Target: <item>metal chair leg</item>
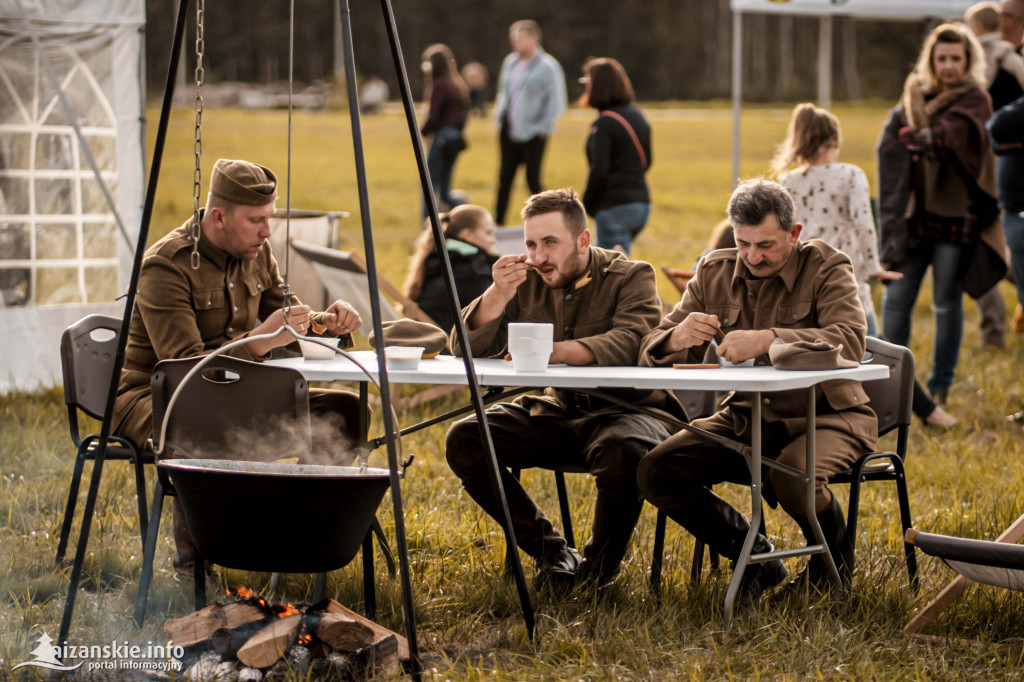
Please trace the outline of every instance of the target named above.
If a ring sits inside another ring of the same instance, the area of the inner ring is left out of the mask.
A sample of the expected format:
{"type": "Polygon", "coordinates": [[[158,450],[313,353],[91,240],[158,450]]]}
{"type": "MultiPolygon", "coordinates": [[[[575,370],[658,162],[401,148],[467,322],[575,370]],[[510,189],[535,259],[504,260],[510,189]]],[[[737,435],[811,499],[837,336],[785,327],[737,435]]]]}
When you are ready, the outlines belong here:
{"type": "MultiPolygon", "coordinates": [[[[705,549],[705,545],[703,541],[695,538],[693,555],[691,563],[690,581],[692,586],[699,586],[701,579],[705,549]]],[[[712,551],[712,556],[715,556],[712,551]]]]}
{"type": "Polygon", "coordinates": [[[650,591],[656,597],[660,596],[660,592],[662,575],[662,569],[664,554],[664,545],[667,522],[667,516],[663,511],[658,510],[657,514],[655,535],[652,555],[650,585],[650,591]]]}
{"type": "Polygon", "coordinates": [[[68,543],[80,486],[81,478],[84,467],[85,457],[84,452],[80,449],[77,455],[69,490],[68,499],[66,505],[55,559],[55,563],[59,564],[64,560],[68,543]]]}
{"type": "Polygon", "coordinates": [[[136,452],[133,461],[135,473],[136,490],[139,515],[140,529],[141,542],[145,542],[148,518],[146,491],[145,483],[146,485],[143,456],[140,452],[136,452]]]}
{"type": "Polygon", "coordinates": [[[143,548],[143,561],[135,604],[134,619],[139,629],[143,626],[148,598],[148,593],[152,579],[156,545],[164,497],[164,492],[162,484],[158,478],[155,486],[151,514],[147,528],[147,533],[143,548]]]}
{"type": "Polygon", "coordinates": [[[570,505],[568,499],[564,473],[556,470],[554,472],[561,516],[562,517],[563,533],[569,547],[576,548],[570,505]]]}
{"type": "Polygon", "coordinates": [[[363,578],[365,613],[370,620],[374,620],[376,615],[376,605],[374,575],[373,540],[373,536],[372,531],[367,533],[362,545],[363,578]]]}
{"type": "MultiPolygon", "coordinates": [[[[901,460],[893,457],[893,462],[897,477],[896,482],[904,539],[908,529],[912,527],[912,521],[910,512],[909,497],[904,466],[901,460]]],[[[915,593],[920,590],[916,558],[916,549],[914,545],[904,542],[905,557],[911,586],[915,593]]]]}

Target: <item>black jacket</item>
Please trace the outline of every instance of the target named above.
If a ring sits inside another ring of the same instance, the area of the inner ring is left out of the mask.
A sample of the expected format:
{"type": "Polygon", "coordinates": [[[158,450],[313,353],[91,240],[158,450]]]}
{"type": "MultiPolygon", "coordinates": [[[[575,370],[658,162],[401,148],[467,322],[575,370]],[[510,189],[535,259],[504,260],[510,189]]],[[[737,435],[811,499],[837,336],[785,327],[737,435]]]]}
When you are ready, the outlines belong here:
{"type": "Polygon", "coordinates": [[[630,203],[651,203],[645,175],[652,161],[650,128],[640,110],[631,104],[609,108],[598,117],[593,124],[586,145],[586,152],[590,168],[587,184],[582,199],[588,214],[593,217],[602,210],[630,203]],[[646,157],[646,168],[643,163],[633,140],[626,128],[615,118],[603,113],[609,110],[623,117],[633,129],[646,157]]]}
{"type": "MultiPolygon", "coordinates": [[[[489,254],[470,244],[454,239],[447,239],[447,248],[453,271],[460,309],[482,294],[492,284],[492,274],[491,269],[498,256],[489,254]]],[[[454,326],[454,319],[449,309],[448,296],[444,280],[443,267],[440,255],[435,251],[428,255],[425,262],[424,277],[418,304],[444,331],[450,332],[454,326]]]]}
{"type": "Polygon", "coordinates": [[[1005,211],[1016,212],[1024,211],[1024,96],[996,112],[989,120],[986,126],[995,151],[997,155],[997,182],[999,206],[1005,211]]]}

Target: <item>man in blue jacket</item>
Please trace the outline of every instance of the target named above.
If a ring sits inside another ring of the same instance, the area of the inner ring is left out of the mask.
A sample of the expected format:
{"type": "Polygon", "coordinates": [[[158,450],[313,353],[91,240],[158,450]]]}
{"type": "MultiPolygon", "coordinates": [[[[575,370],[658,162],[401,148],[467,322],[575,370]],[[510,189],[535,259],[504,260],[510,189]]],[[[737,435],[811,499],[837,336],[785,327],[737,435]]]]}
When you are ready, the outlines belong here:
{"type": "Polygon", "coordinates": [[[498,225],[504,225],[511,188],[520,165],[525,165],[527,183],[532,194],[540,193],[543,189],[540,177],[541,165],[548,135],[554,130],[556,121],[566,108],[567,97],[564,74],[561,65],[540,46],[541,30],[536,21],[521,20],[511,24],[510,39],[514,51],[504,59],[499,77],[495,114],[500,134],[500,160],[499,182],[494,219],[498,225]]]}

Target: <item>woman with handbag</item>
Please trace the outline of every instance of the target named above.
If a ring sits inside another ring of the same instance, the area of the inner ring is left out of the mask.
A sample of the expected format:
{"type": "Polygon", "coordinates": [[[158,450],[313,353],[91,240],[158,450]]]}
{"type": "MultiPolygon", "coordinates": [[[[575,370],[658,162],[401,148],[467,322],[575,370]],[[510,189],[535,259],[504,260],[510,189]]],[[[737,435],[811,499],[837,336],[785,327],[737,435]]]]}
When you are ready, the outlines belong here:
{"type": "Polygon", "coordinates": [[[932,268],[934,332],[933,366],[926,385],[938,404],[944,405],[958,361],[963,331],[963,296],[966,280],[987,274],[971,268],[971,259],[992,227],[995,216],[994,159],[984,127],[992,112],[990,99],[985,89],[985,57],[977,40],[963,24],[943,24],[934,29],[925,42],[914,71],[908,76],[900,103],[893,110],[878,143],[880,243],[880,260],[890,269],[902,274],[904,278],[888,283],[883,299],[883,333],[893,343],[909,345],[912,313],[926,270],[932,268]]]}
{"type": "MultiPolygon", "coordinates": [[[[463,202],[451,196],[451,179],[456,158],[467,146],[462,133],[467,118],[468,102],[468,88],[459,73],[452,51],[445,44],[435,44],[426,49],[423,56],[423,70],[425,74],[425,101],[429,102],[426,121],[420,130],[424,137],[433,136],[427,159],[428,172],[438,201],[442,204],[441,210],[447,210],[463,202]]],[[[426,204],[422,215],[427,216],[426,204]]]]}
{"type": "Polygon", "coordinates": [[[651,135],[649,125],[638,107],[634,104],[635,94],[627,73],[619,62],[611,58],[594,58],[584,64],[582,82],[586,89],[579,101],[580,106],[595,108],[600,114],[592,125],[586,145],[586,152],[590,170],[582,200],[587,212],[595,221],[597,247],[617,250],[629,255],[633,240],[645,226],[650,212],[650,197],[645,174],[651,163],[651,135]]]}

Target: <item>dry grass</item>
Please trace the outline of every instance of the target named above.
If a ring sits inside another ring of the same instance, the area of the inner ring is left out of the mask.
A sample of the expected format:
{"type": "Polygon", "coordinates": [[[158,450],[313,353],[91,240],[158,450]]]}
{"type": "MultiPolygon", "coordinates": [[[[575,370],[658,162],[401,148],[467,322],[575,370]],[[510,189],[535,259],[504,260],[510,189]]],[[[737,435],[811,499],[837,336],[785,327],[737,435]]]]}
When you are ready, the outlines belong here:
{"type": "MultiPolygon", "coordinates": [[[[620,679],[1015,679],[1024,664],[1024,604],[1019,595],[976,586],[928,631],[934,638],[908,638],[901,633],[906,620],[953,576],[937,561],[921,557],[922,589],[918,596],[907,589],[893,490],[869,488],[862,503],[857,571],[851,601],[834,610],[827,602],[743,609],[730,632],[722,631],[720,616],[728,569],[692,589],[687,580],[692,541],[684,531],[670,524],[663,601],[651,601],[646,586],[653,534],[654,512],[645,511],[622,579],[601,602],[588,593],[565,599],[535,594],[539,636],[535,644],[527,640],[514,591],[501,576],[503,542],[496,526],[465,496],[443,460],[443,427],[409,437],[405,449],[418,455],[403,488],[421,650],[440,680],[620,679]]],[[[1012,337],[1005,353],[978,349],[977,314],[969,302],[964,351],[949,406],[966,427],[941,434],[914,426],[908,463],[912,508],[918,528],[991,539],[1022,513],[1019,491],[1024,475],[1021,430],[1002,419],[1021,405],[1024,338],[1012,337]]],[[[27,657],[42,629],[56,636],[68,574],[53,568],[53,556],[72,455],[59,391],[0,396],[0,679],[27,657]]],[[[728,196],[730,117],[724,106],[651,109],[656,151],[650,177],[656,199],[652,222],[636,244],[635,258],[688,266],[699,253],[728,196]]],[[[114,463],[106,469],[72,633],[73,644],[160,641],[163,620],[190,611],[190,586],[177,584],[170,574],[169,517],[164,519],[147,626],[136,632],[130,616],[141,561],[132,485],[125,466],[114,463]]],[[[375,243],[382,273],[400,281],[417,232],[420,201],[404,123],[397,114],[364,119],[375,243]]],[[[296,115],[292,202],[295,207],[354,211],[343,225],[342,244],[362,249],[348,119],[335,113],[296,115]]],[[[205,120],[205,174],[218,156],[251,158],[285,173],[285,118],[281,112],[208,111],[205,120]]],[[[156,237],[182,222],[191,210],[191,123],[187,110],[176,111],[152,229],[156,237]]],[[[545,174],[548,186],[581,185],[586,175],[582,148],[591,114],[571,110],[551,142],[545,174]]],[[[455,184],[489,207],[498,163],[490,122],[472,121],[469,151],[459,160],[455,184]]],[[[773,144],[783,136],[789,108],[749,109],[744,122],[744,173],[764,172],[773,144]]],[[[844,123],[844,158],[874,175],[872,150],[886,107],[877,104],[836,109],[844,123]]],[[[378,570],[379,621],[402,630],[399,586],[378,570]]],[[[331,574],[330,595],[359,609],[362,597],[359,567],[355,564],[331,574]]],[[[931,324],[926,291],[916,311],[914,344],[923,378],[930,363],[931,324]]],[[[585,476],[570,476],[575,526],[584,537],[592,508],[592,484],[585,476]]],[[[524,481],[553,516],[558,508],[549,473],[527,472],[524,481]]],[[[769,514],[769,531],[785,542],[797,541],[796,525],[777,512],[769,514]]],[[[284,582],[289,599],[310,597],[312,579],[293,575],[284,582]]],[[[260,587],[268,576],[229,570],[229,581],[260,587]]],[[[387,501],[380,511],[386,530],[394,529],[387,501]]],[[[742,506],[745,495],[738,487],[727,493],[742,506]]],[[[661,281],[663,295],[672,300],[669,283],[661,281]]],[[[520,185],[513,206],[526,197],[520,185]]]]}

